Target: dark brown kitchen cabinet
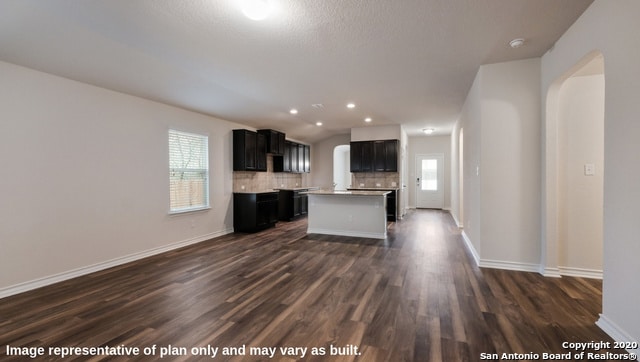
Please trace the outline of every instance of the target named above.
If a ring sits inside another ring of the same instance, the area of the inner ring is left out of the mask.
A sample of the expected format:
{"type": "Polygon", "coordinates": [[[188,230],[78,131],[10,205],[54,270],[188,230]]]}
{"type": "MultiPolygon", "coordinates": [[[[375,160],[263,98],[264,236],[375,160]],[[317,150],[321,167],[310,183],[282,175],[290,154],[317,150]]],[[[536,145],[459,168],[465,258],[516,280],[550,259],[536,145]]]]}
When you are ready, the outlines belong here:
{"type": "Polygon", "coordinates": [[[385,140],[383,141],[373,141],[374,145],[374,171],[379,172],[397,172],[397,156],[398,140],[385,140]]]}
{"type": "Polygon", "coordinates": [[[233,171],[255,171],[257,166],[257,133],[247,130],[241,129],[233,130],[233,171]]]}
{"type": "Polygon", "coordinates": [[[298,144],[296,143],[290,142],[290,172],[297,173],[299,172],[299,159],[298,144]]]}
{"type": "Polygon", "coordinates": [[[304,145],[304,167],[303,172],[308,173],[310,172],[310,162],[311,158],[310,153],[310,146],[308,145],[304,145]]]}
{"type": "Polygon", "coordinates": [[[373,155],[374,155],[373,144],[371,141],[358,141],[354,142],[351,142],[350,153],[350,162],[351,172],[373,172],[374,168],[374,164],[373,155]]]}
{"type": "Polygon", "coordinates": [[[310,172],[310,146],[289,141],[285,141],[284,151],[282,156],[274,155],[273,160],[274,172],[307,173],[310,172]]]}
{"type": "Polygon", "coordinates": [[[234,211],[234,232],[255,232],[266,228],[273,227],[278,220],[278,191],[273,192],[253,193],[233,193],[234,211]]]}
{"type": "Polygon", "coordinates": [[[299,217],[307,215],[308,211],[308,196],[306,193],[307,189],[302,189],[298,190],[279,190],[279,206],[278,210],[279,216],[279,220],[284,221],[291,221],[299,217]]]}
{"type": "Polygon", "coordinates": [[[398,140],[378,140],[376,141],[360,141],[350,142],[350,156],[351,172],[397,172],[398,140]]]}
{"type": "Polygon", "coordinates": [[[241,129],[233,130],[233,171],[267,171],[266,139],[265,136],[252,131],[241,129]]]}
{"type": "Polygon", "coordinates": [[[259,132],[256,136],[256,171],[267,171],[267,139],[264,134],[259,134],[259,132]]]}
{"type": "Polygon", "coordinates": [[[261,129],[263,130],[258,130],[258,134],[262,134],[266,137],[267,147],[267,153],[270,153],[274,155],[279,155],[279,156],[284,154],[285,146],[285,134],[281,132],[275,130],[269,129],[261,129]]]}
{"type": "Polygon", "coordinates": [[[398,172],[398,140],[385,140],[385,171],[390,172],[398,172]]]}

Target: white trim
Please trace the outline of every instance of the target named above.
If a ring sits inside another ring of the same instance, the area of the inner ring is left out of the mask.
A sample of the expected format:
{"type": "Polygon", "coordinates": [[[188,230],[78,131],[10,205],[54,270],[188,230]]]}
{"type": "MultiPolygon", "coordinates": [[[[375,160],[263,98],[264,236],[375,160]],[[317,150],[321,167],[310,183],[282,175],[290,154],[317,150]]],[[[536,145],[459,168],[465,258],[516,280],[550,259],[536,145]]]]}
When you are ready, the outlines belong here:
{"type": "Polygon", "coordinates": [[[3,298],[63,281],[85,275],[102,270],[134,261],[190,245],[205,241],[220,236],[232,233],[234,229],[228,229],[208,234],[166,245],[116,258],[95,264],[36,279],[0,289],[0,298],[3,298]]]}
{"type": "Polygon", "coordinates": [[[488,268],[509,270],[531,272],[539,272],[540,268],[541,267],[537,264],[524,263],[516,262],[489,260],[481,259],[479,265],[481,267],[488,268]]]}
{"type": "Polygon", "coordinates": [[[456,225],[460,230],[461,228],[462,230],[463,226],[459,221],[456,216],[449,207],[448,209],[446,209],[452,217],[456,225]]]}
{"type": "MultiPolygon", "coordinates": [[[[614,340],[618,342],[639,342],[628,333],[622,329],[615,323],[604,315],[600,313],[600,317],[598,321],[596,321],[596,325],[606,333],[614,340]]],[[[627,349],[628,353],[640,354],[640,347],[635,349],[627,349]]]]}
{"type": "Polygon", "coordinates": [[[316,234],[335,235],[353,237],[371,238],[380,239],[386,239],[387,236],[386,229],[384,233],[364,232],[344,230],[340,230],[319,228],[308,228],[307,231],[308,234],[316,234]]]}
{"type": "Polygon", "coordinates": [[[470,252],[472,255],[476,265],[480,267],[480,260],[479,255],[468,237],[465,231],[462,231],[461,235],[464,241],[467,248],[470,252]]]}
{"type": "Polygon", "coordinates": [[[564,267],[560,266],[559,269],[561,275],[565,276],[578,277],[596,279],[603,279],[603,270],[587,269],[582,268],[564,267]]]}
{"type": "Polygon", "coordinates": [[[540,267],[539,273],[544,276],[547,277],[561,278],[562,274],[559,268],[545,267],[540,267]]]}

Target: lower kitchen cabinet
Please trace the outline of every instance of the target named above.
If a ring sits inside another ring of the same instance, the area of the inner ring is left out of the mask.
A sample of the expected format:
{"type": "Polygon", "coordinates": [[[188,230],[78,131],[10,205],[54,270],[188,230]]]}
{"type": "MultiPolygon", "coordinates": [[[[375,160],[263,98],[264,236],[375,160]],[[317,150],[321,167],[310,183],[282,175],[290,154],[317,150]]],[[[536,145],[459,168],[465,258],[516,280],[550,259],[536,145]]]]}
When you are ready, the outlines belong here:
{"type": "Polygon", "coordinates": [[[273,227],[278,220],[279,196],[278,191],[273,192],[253,193],[233,193],[234,213],[234,232],[255,232],[266,228],[273,227]]]}
{"type": "Polygon", "coordinates": [[[303,190],[279,190],[279,220],[286,221],[291,221],[298,217],[307,215],[308,211],[308,195],[304,192],[309,191],[305,189],[303,190]]]}

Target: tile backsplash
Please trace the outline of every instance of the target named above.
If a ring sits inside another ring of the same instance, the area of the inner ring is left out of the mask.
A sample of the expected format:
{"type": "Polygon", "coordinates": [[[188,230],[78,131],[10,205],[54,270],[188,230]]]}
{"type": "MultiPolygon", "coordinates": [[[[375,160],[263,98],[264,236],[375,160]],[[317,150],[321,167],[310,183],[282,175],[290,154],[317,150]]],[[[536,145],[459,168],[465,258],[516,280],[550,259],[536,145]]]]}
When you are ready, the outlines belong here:
{"type": "Polygon", "coordinates": [[[280,172],[276,173],[273,172],[273,160],[272,155],[267,155],[267,172],[237,171],[233,171],[233,192],[256,192],[268,190],[276,188],[287,188],[304,187],[308,186],[306,182],[309,174],[289,173],[280,172]]]}
{"type": "Polygon", "coordinates": [[[400,184],[399,179],[399,172],[365,172],[363,173],[352,173],[351,183],[351,187],[356,188],[360,187],[371,188],[379,187],[386,188],[390,188],[399,187],[400,184]],[[395,181],[395,185],[393,184],[395,181]]]}

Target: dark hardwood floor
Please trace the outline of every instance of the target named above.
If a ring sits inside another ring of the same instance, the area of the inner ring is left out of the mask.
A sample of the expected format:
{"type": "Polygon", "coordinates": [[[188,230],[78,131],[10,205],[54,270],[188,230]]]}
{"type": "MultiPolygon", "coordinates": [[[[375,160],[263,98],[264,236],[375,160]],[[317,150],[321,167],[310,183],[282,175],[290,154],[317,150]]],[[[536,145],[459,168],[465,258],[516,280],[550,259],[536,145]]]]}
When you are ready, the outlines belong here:
{"type": "MultiPolygon", "coordinates": [[[[572,351],[562,347],[562,342],[612,341],[594,324],[601,309],[601,281],[566,277],[561,279],[545,278],[538,274],[477,268],[465,248],[460,234],[447,212],[420,210],[409,213],[403,221],[391,223],[388,240],[379,240],[306,234],[306,220],[278,223],[277,227],[255,234],[233,234],[0,300],[0,360],[29,360],[23,356],[7,356],[7,347],[44,347],[47,351],[39,360],[58,360],[49,354],[49,347],[78,346],[118,346],[139,347],[141,355],[136,357],[70,356],[63,360],[159,360],[161,347],[173,346],[170,351],[183,355],[164,356],[163,361],[212,360],[210,350],[202,350],[203,356],[194,356],[192,347],[220,347],[214,360],[255,361],[293,361],[302,359],[275,351],[274,357],[250,355],[250,347],[307,347],[304,361],[479,361],[484,354],[521,353],[540,354],[539,358],[524,357],[518,360],[542,360],[542,353],[566,353],[572,351]],[[239,347],[234,353],[241,354],[245,345],[244,355],[222,356],[222,347],[239,347]],[[143,348],[156,345],[155,356],[143,356],[143,348]],[[312,355],[312,347],[325,348],[325,355],[312,355]]],[[[622,352],[611,348],[600,351],[622,352]]]]}

